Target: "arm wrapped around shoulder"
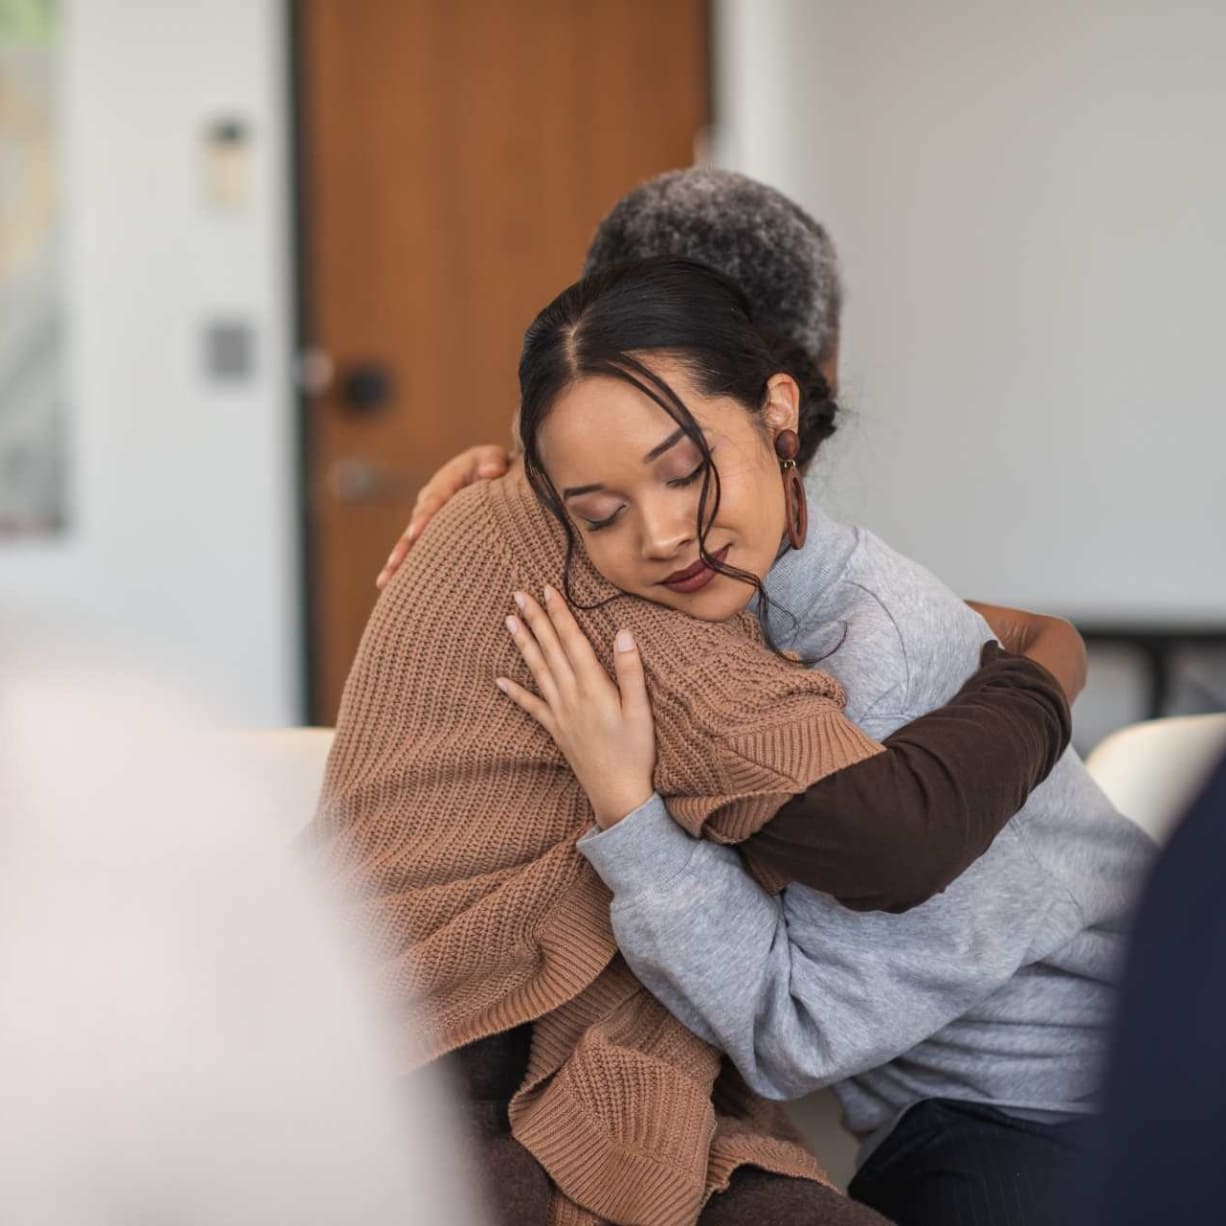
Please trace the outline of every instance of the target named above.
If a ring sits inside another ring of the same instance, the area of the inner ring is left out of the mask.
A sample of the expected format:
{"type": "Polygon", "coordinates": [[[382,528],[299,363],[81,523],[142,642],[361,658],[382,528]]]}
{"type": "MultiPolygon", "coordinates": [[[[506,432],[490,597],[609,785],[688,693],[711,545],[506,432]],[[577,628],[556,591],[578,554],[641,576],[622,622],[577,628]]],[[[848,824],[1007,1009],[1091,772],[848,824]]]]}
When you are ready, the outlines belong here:
{"type": "Polygon", "coordinates": [[[985,852],[998,833],[1046,777],[1069,744],[1071,725],[1069,706],[1059,683],[1042,665],[989,643],[983,650],[980,669],[947,704],[906,725],[884,740],[885,752],[829,776],[782,806],[773,820],[741,846],[742,853],[759,879],[772,882],[798,882],[832,895],[851,909],[901,912],[917,906],[943,890],[985,852]]]}

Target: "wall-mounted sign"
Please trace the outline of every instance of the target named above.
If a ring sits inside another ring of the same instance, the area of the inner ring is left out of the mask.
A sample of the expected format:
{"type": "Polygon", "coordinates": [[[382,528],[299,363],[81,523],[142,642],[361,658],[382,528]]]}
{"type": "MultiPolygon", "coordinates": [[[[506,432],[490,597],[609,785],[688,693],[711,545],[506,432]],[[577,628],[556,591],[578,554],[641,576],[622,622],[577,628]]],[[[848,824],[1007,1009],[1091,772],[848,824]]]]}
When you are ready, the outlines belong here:
{"type": "Polygon", "coordinates": [[[251,132],[246,121],[235,115],[213,120],[206,128],[204,155],[204,194],[206,206],[221,211],[241,211],[249,205],[251,193],[251,132]]]}

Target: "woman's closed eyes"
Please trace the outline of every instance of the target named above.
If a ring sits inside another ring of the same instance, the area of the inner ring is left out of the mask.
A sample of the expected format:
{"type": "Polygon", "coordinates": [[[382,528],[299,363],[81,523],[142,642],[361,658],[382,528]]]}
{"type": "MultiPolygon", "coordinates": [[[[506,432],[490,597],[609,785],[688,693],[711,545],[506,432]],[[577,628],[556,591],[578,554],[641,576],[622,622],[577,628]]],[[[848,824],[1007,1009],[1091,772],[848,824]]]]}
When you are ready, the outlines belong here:
{"type": "MultiPolygon", "coordinates": [[[[692,471],[679,477],[670,479],[665,483],[672,488],[682,488],[692,485],[703,473],[707,466],[707,461],[703,458],[692,471]]],[[[582,521],[589,532],[598,532],[612,525],[625,508],[624,504],[602,520],[593,520],[581,516],[582,521]]]]}

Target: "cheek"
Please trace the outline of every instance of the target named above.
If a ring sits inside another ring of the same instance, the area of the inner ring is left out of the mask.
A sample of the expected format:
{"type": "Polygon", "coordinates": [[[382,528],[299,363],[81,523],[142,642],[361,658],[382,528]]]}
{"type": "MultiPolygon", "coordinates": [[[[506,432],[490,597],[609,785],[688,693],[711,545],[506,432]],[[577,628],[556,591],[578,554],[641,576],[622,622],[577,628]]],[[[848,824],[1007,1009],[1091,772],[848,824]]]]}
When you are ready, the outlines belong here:
{"type": "Polygon", "coordinates": [[[782,533],[784,524],[784,511],[781,480],[774,463],[766,465],[747,466],[724,479],[719,519],[744,538],[746,542],[768,542],[782,533]]]}
{"type": "Polygon", "coordinates": [[[620,534],[616,528],[604,533],[588,534],[581,537],[590,562],[606,581],[623,590],[628,590],[635,586],[629,542],[612,539],[620,534]]]}

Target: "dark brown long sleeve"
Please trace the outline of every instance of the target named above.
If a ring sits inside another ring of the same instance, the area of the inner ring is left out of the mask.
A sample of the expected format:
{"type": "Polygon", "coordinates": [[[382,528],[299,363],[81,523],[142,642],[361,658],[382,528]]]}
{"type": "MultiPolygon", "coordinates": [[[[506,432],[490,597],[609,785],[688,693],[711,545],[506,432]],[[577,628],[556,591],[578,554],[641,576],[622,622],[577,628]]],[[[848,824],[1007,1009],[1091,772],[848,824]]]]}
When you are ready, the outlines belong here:
{"type": "Polygon", "coordinates": [[[883,741],[886,752],[827,777],[783,806],[769,823],[739,847],[750,866],[764,877],[802,883],[829,894],[853,910],[906,911],[943,890],[985,852],[998,833],[1046,777],[1069,744],[1071,721],[1068,703],[1055,678],[1039,664],[989,643],[984,647],[980,668],[950,702],[902,727],[883,741]]]}

